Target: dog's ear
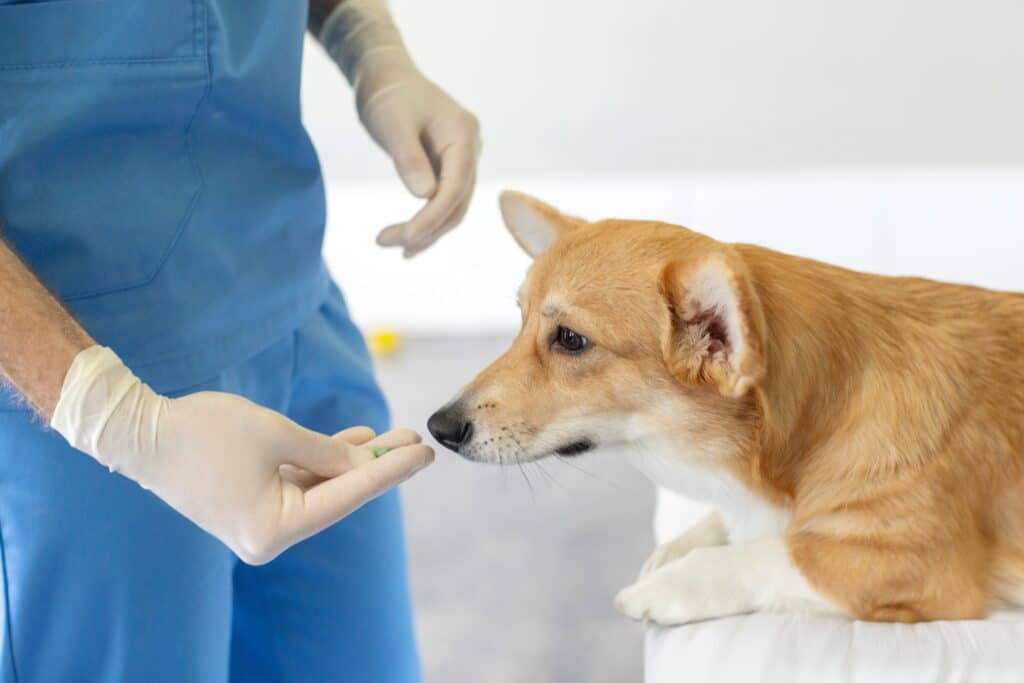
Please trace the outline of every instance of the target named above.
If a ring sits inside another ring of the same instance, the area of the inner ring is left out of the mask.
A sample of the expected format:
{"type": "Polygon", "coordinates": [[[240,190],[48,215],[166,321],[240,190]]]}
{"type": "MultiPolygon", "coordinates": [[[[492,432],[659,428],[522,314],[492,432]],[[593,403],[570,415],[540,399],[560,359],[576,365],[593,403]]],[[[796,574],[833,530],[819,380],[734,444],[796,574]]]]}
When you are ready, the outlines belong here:
{"type": "Polygon", "coordinates": [[[744,396],[763,376],[765,371],[763,312],[749,274],[739,255],[722,248],[697,259],[671,262],[661,272],[660,289],[668,308],[669,322],[662,338],[662,349],[670,373],[681,382],[709,384],[716,387],[722,395],[737,398],[744,396]]]}
{"type": "Polygon", "coordinates": [[[561,214],[558,210],[530,196],[515,191],[505,191],[500,195],[499,204],[506,227],[523,250],[534,258],[546,251],[555,241],[559,233],[578,220],[561,214]]]}

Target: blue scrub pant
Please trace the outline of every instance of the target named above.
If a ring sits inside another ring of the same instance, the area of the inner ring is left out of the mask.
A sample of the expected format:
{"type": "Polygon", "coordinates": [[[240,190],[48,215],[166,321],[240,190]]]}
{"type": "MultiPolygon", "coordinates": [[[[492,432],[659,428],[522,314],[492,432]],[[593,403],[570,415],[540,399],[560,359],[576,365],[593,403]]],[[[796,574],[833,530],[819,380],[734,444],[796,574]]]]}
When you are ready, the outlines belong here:
{"type": "MultiPolygon", "coordinates": [[[[0,539],[3,618],[0,628],[0,682],[127,681],[194,683],[237,681],[335,681],[400,683],[420,680],[411,618],[398,494],[388,493],[317,536],[297,545],[263,567],[246,566],[221,544],[146,491],[75,450],[26,411],[0,411],[0,539]]],[[[349,320],[336,290],[312,320],[262,353],[183,393],[207,389],[236,393],[283,413],[304,426],[328,434],[361,423],[383,431],[388,420],[386,406],[374,382],[361,336],[349,320]]]]}

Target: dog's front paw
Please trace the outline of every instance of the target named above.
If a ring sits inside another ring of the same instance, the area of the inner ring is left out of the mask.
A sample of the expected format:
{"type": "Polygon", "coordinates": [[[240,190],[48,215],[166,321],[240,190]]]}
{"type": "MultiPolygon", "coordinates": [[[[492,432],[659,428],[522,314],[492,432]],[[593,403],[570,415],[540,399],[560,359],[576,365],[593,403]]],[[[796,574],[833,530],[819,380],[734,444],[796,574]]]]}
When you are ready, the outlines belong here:
{"type": "Polygon", "coordinates": [[[647,619],[650,611],[650,602],[649,595],[643,590],[644,586],[642,580],[621,590],[614,598],[613,604],[616,610],[624,616],[638,621],[647,619]]]}
{"type": "Polygon", "coordinates": [[[670,542],[658,546],[650,555],[644,563],[638,575],[638,582],[646,578],[658,569],[667,564],[682,557],[692,549],[692,546],[688,544],[681,544],[677,542],[670,542]]]}
{"type": "Polygon", "coordinates": [[[638,581],[642,580],[660,568],[674,561],[683,557],[695,548],[720,545],[725,543],[727,539],[727,532],[718,514],[712,512],[698,523],[676,538],[657,547],[647,559],[639,572],[638,581]]]}
{"type": "Polygon", "coordinates": [[[619,593],[614,603],[617,610],[630,618],[648,621],[663,625],[675,625],[749,611],[754,608],[753,597],[738,576],[746,569],[741,565],[747,558],[737,555],[730,546],[695,548],[681,558],[668,563],[619,593]]]}
{"type": "Polygon", "coordinates": [[[648,621],[662,625],[678,625],[694,620],[691,616],[693,610],[689,608],[687,595],[679,593],[678,587],[672,583],[651,578],[646,580],[642,580],[620,591],[614,601],[615,608],[623,615],[638,621],[648,621]]]}

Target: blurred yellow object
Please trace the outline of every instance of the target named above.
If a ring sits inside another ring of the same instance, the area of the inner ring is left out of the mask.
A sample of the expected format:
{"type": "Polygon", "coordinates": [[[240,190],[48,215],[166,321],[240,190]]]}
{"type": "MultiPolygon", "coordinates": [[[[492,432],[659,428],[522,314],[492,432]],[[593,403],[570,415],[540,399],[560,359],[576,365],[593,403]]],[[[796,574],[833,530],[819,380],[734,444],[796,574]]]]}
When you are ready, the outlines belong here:
{"type": "Polygon", "coordinates": [[[378,357],[385,357],[395,354],[399,349],[402,342],[402,338],[401,334],[394,330],[386,329],[379,329],[371,332],[368,337],[368,345],[372,354],[378,357]]]}

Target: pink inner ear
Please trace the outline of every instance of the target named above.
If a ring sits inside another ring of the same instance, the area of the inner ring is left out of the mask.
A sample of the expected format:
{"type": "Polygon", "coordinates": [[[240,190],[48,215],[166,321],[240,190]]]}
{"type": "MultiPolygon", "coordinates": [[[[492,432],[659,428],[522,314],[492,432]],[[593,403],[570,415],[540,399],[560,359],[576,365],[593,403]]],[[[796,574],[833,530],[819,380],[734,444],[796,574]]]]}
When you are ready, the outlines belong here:
{"type": "Polygon", "coordinates": [[[704,333],[709,336],[708,355],[713,356],[719,352],[729,352],[730,346],[724,319],[716,307],[702,309],[687,322],[694,325],[700,325],[704,327],[704,333]]]}

